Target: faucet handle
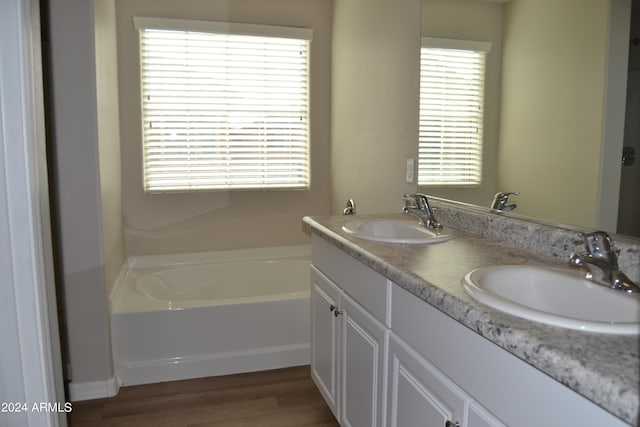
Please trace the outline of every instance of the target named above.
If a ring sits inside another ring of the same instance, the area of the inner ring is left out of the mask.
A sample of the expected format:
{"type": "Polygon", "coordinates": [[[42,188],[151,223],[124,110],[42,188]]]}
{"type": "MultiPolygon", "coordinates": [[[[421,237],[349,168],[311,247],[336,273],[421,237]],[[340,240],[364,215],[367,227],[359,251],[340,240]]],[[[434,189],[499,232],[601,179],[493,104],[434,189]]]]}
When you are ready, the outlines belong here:
{"type": "Polygon", "coordinates": [[[404,194],[403,196],[405,204],[405,209],[410,208],[414,208],[418,207],[416,199],[417,195],[415,194],[404,194]]]}
{"type": "Polygon", "coordinates": [[[589,253],[596,257],[607,258],[612,264],[617,265],[617,258],[619,251],[614,248],[614,243],[609,234],[603,231],[594,231],[596,232],[584,233],[579,233],[578,236],[582,238],[589,253]]]}
{"type": "Polygon", "coordinates": [[[520,195],[520,192],[499,192],[494,195],[494,198],[490,207],[491,209],[505,211],[514,210],[517,204],[507,205],[509,196],[514,195],[520,195]]]}
{"type": "Polygon", "coordinates": [[[403,197],[405,200],[405,207],[402,209],[404,210],[412,208],[417,208],[423,210],[425,209],[427,203],[426,200],[426,196],[422,194],[418,193],[413,193],[409,194],[404,194],[403,197]]]}
{"type": "Polygon", "coordinates": [[[343,215],[355,215],[356,213],[356,208],[355,201],[351,198],[349,198],[343,211],[343,215]]]}
{"type": "Polygon", "coordinates": [[[588,233],[578,233],[578,236],[582,238],[585,244],[590,251],[599,251],[603,250],[606,251],[610,250],[613,245],[613,242],[610,236],[606,232],[602,231],[595,231],[588,233]]]}
{"type": "Polygon", "coordinates": [[[591,266],[595,267],[599,270],[605,284],[609,285],[613,289],[618,289],[630,294],[640,293],[640,286],[632,281],[623,273],[619,270],[618,261],[619,250],[615,250],[613,239],[605,232],[599,231],[588,233],[578,233],[579,237],[583,238],[588,253],[578,253],[572,254],[569,261],[570,265],[581,267],[588,267],[587,279],[598,281],[593,278],[591,266]]]}

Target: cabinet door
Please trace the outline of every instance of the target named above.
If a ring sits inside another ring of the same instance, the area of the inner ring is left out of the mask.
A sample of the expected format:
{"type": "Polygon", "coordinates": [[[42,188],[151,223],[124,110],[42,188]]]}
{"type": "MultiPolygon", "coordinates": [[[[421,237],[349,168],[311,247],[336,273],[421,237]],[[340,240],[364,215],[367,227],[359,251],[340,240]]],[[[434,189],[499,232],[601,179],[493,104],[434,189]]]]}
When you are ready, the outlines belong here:
{"type": "Polygon", "coordinates": [[[334,415],[339,420],[337,406],[339,394],[339,380],[338,351],[339,337],[338,318],[334,314],[338,304],[340,292],[337,287],[333,284],[321,273],[312,266],[311,271],[311,308],[312,324],[311,337],[311,376],[334,415]]]}
{"type": "Polygon", "coordinates": [[[392,332],[389,341],[388,392],[387,427],[441,427],[463,423],[465,406],[465,398],[463,392],[459,389],[416,352],[398,338],[392,332]]]}
{"type": "Polygon", "coordinates": [[[385,370],[385,357],[387,345],[387,329],[377,320],[343,293],[341,297],[341,374],[342,384],[341,389],[340,422],[343,427],[380,427],[384,426],[385,370]]]}
{"type": "Polygon", "coordinates": [[[491,414],[489,412],[474,401],[469,404],[468,415],[467,427],[506,427],[503,423],[498,420],[491,414]]]}

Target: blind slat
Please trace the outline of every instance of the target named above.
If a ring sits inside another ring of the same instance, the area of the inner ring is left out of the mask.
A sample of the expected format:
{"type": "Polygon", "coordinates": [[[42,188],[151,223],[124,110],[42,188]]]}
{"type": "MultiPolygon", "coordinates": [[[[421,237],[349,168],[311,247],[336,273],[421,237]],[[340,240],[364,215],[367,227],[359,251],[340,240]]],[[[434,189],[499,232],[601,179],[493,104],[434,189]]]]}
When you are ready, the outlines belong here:
{"type": "Polygon", "coordinates": [[[485,53],[481,51],[460,50],[460,41],[454,41],[454,47],[447,48],[445,40],[438,39],[437,47],[422,46],[421,52],[420,107],[418,177],[418,185],[478,185],[481,180],[482,159],[484,75],[485,53]]]}
{"type": "Polygon", "coordinates": [[[145,191],[192,191],[226,189],[304,189],[309,187],[308,84],[309,36],[298,40],[290,34],[301,34],[296,30],[280,34],[277,27],[266,30],[267,36],[190,31],[162,30],[140,28],[140,45],[144,151],[144,175],[145,191]]]}

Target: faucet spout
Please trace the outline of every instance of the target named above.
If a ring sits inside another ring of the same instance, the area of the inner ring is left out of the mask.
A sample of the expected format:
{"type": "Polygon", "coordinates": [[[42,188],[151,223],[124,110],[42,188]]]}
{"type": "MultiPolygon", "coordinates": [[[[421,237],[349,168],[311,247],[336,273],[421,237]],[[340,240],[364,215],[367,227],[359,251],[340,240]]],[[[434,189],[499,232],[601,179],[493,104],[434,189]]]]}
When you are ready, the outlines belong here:
{"type": "Polygon", "coordinates": [[[508,204],[509,196],[514,195],[519,195],[519,192],[499,192],[495,194],[495,195],[490,207],[490,209],[501,212],[505,212],[514,210],[518,206],[515,204],[508,204]]]}
{"type": "Polygon", "coordinates": [[[632,281],[619,269],[617,255],[619,254],[613,248],[613,242],[611,238],[607,233],[600,231],[580,235],[584,240],[587,251],[579,253],[572,254],[569,260],[569,264],[575,266],[585,268],[588,273],[587,277],[597,283],[605,284],[613,289],[619,290],[629,293],[640,293],[640,286],[632,281]]]}
{"type": "Polygon", "coordinates": [[[438,231],[443,228],[442,224],[434,217],[434,211],[430,206],[426,195],[419,193],[407,194],[403,195],[405,202],[405,206],[402,208],[404,213],[418,217],[423,225],[426,227],[434,229],[438,231]]]}

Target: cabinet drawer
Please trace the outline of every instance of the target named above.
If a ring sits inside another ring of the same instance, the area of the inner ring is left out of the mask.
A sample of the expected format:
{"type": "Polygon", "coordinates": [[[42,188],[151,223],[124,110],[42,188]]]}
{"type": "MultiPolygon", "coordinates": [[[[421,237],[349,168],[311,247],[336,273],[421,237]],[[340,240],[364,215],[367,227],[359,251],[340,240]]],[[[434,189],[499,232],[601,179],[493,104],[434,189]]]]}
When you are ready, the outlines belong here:
{"type": "Polygon", "coordinates": [[[312,234],[312,262],[315,267],[334,282],[340,284],[341,288],[382,323],[388,326],[388,316],[389,310],[388,306],[390,287],[391,283],[387,279],[315,234],[312,234]]]}

